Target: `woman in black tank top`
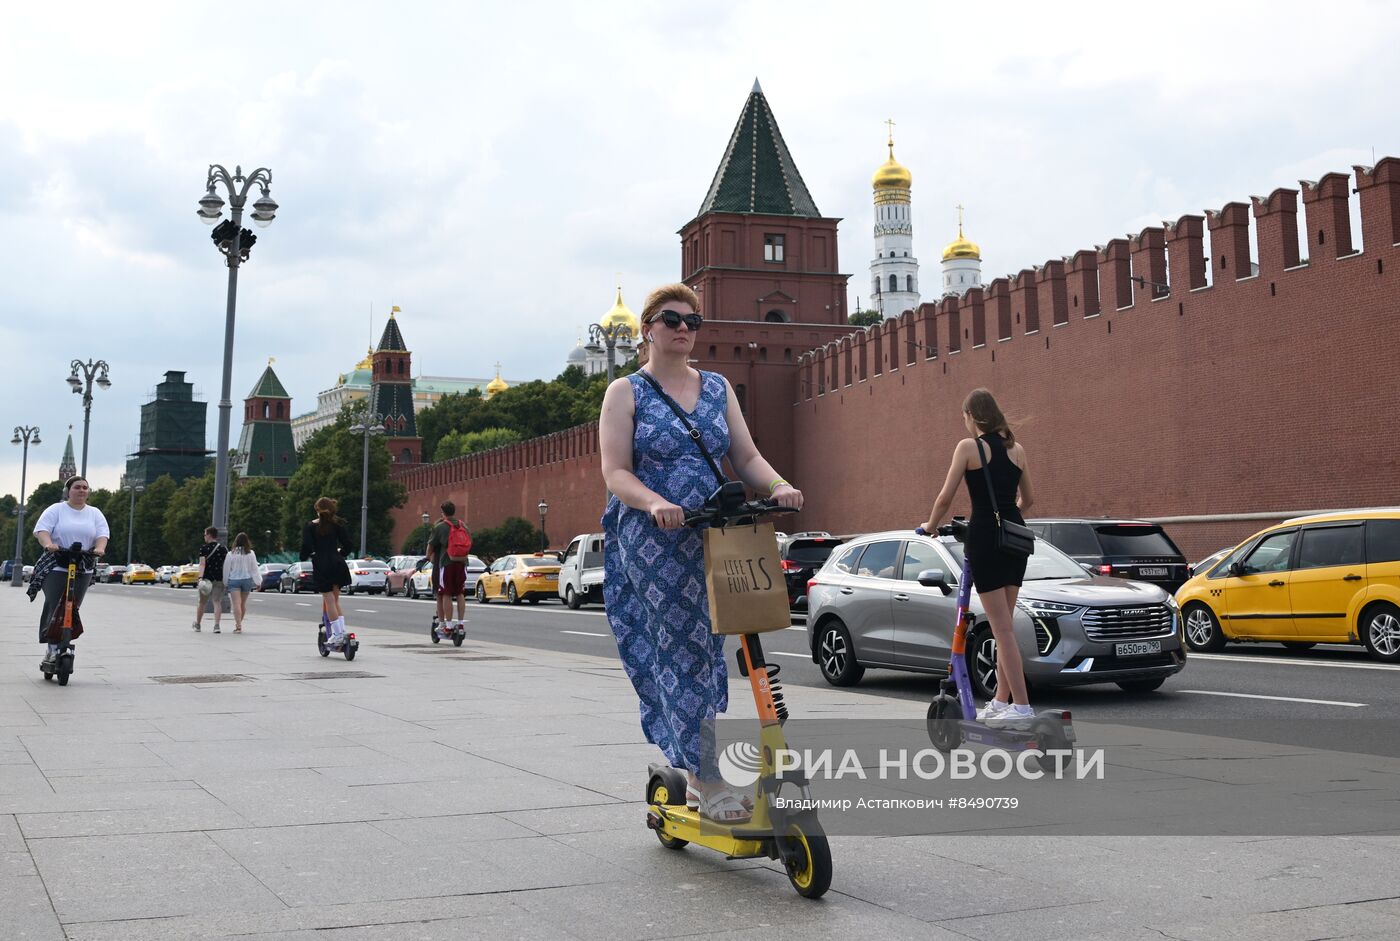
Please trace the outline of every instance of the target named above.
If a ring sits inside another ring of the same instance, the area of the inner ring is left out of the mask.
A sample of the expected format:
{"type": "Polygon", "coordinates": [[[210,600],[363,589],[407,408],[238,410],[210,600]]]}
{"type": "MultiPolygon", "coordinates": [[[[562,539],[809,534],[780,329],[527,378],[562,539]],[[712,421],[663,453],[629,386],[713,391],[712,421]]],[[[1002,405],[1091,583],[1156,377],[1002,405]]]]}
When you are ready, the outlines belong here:
{"type": "Polygon", "coordinates": [[[963,423],[972,436],[957,443],[947,476],[923,529],[931,535],[948,515],[960,484],[966,484],[972,509],[964,548],[970,565],[975,587],[996,642],[997,678],[996,697],[977,717],[997,727],[1027,728],[1034,713],[1030,710],[1021,655],[1013,633],[1013,614],[1026,567],[1026,557],[1003,553],[997,546],[997,525],[981,462],[985,459],[1001,518],[1023,524],[1022,512],[1034,502],[1025,452],[1016,440],[993,395],[984,388],[972,391],[963,404],[963,423]]]}

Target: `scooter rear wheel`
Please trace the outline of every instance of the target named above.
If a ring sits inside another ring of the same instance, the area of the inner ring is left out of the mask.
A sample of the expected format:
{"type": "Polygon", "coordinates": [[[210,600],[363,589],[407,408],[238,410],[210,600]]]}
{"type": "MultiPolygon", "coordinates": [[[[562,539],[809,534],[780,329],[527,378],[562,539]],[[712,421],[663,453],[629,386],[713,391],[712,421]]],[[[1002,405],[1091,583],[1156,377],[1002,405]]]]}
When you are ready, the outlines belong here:
{"type": "MultiPolygon", "coordinates": [[[[647,793],[647,805],[685,805],[685,780],[683,776],[673,771],[669,775],[664,772],[653,775],[648,784],[647,793]]],[[[668,849],[679,850],[688,845],[689,841],[668,836],[661,829],[656,831],[659,842],[668,849]]]]}
{"type": "Polygon", "coordinates": [[[454,633],[453,638],[452,637],[454,646],[460,648],[463,644],[465,637],[465,633],[454,633]]]}
{"type": "Polygon", "coordinates": [[[827,838],[814,818],[809,818],[789,824],[787,835],[780,837],[784,865],[793,888],[803,897],[813,899],[821,897],[829,889],[833,872],[832,858],[827,838]]]}

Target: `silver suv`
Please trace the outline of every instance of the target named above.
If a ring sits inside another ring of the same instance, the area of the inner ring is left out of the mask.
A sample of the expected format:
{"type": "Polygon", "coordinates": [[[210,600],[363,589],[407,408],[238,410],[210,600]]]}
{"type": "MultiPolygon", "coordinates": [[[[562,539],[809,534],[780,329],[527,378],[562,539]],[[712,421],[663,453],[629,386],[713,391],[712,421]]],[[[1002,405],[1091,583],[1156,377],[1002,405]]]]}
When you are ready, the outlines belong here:
{"type": "MultiPolygon", "coordinates": [[[[947,673],[955,619],[957,586],[963,563],[962,544],[949,537],[923,537],[906,530],[865,535],[841,545],[808,584],[808,634],[813,660],[832,686],[857,684],[867,666],[932,673],[947,673]],[[922,587],[917,576],[930,569],[943,574],[938,587],[922,587]]],[[[1013,623],[1029,682],[1050,686],[1113,682],[1129,692],[1151,692],[1185,665],[1180,611],[1170,593],[1150,584],[1089,575],[1079,564],[1044,540],[1037,540],[1028,564],[1013,623]]],[[[995,642],[974,589],[969,606],[974,622],[967,648],[968,670],[979,699],[995,694],[995,642]]]]}

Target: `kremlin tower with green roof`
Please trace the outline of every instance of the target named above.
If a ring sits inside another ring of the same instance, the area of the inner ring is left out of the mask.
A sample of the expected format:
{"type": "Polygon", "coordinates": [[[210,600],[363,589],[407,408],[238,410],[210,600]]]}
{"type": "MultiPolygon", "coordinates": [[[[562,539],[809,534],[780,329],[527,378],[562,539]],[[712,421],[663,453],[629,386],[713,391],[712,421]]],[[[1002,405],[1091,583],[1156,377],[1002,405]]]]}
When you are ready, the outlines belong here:
{"type": "Polygon", "coordinates": [[[245,400],[244,423],[233,468],[240,478],[264,477],[273,479],[283,486],[298,468],[297,452],[293,440],[291,424],[291,398],[273,370],[271,360],[245,400]]]}

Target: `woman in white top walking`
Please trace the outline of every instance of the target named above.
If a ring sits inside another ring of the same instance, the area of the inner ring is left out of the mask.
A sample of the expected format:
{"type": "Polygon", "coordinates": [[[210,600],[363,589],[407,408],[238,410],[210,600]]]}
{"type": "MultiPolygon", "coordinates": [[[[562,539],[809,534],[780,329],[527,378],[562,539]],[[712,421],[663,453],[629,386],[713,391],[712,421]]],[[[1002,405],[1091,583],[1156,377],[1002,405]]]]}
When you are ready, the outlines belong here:
{"type": "Polygon", "coordinates": [[[241,531],[235,538],[232,551],[228,555],[225,561],[225,571],[226,587],[230,594],[231,604],[235,620],[235,633],[241,633],[248,597],[258,578],[258,561],[247,534],[241,531]]]}

